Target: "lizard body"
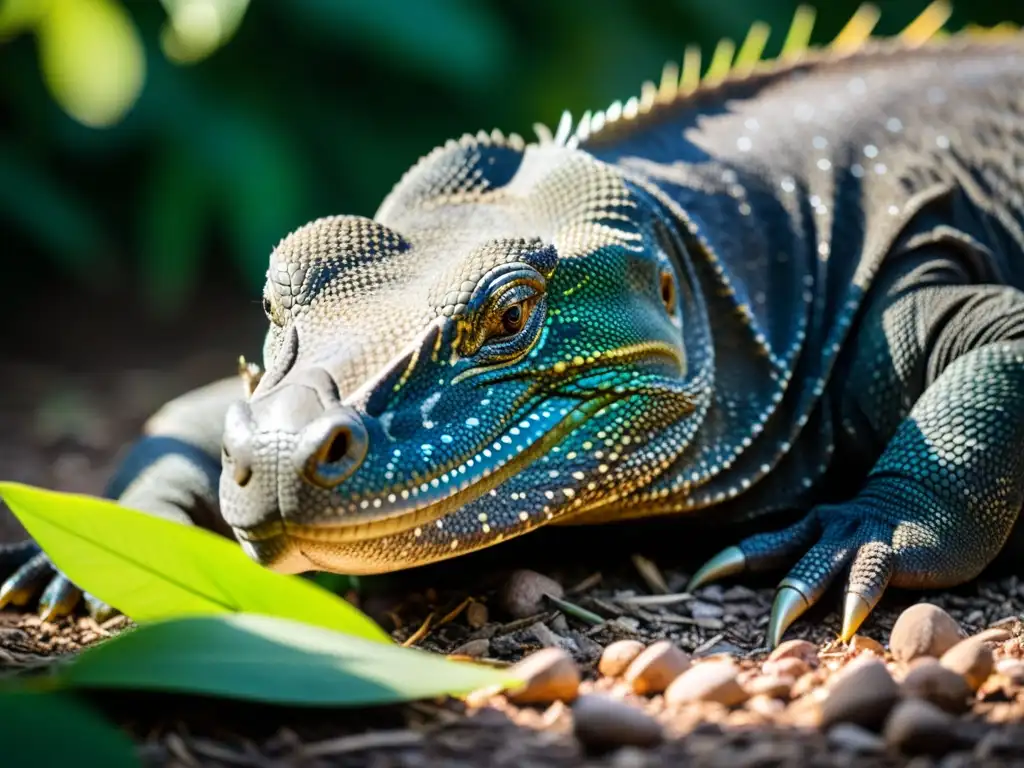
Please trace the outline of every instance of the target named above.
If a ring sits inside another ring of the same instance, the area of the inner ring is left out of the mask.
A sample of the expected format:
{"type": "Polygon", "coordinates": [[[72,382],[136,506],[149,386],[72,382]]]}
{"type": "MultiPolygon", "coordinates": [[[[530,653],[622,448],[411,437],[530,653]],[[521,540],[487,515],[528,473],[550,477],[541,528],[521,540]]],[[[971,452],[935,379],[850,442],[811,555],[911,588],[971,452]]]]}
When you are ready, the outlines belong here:
{"type": "MultiPolygon", "coordinates": [[[[795,510],[807,513],[795,526],[751,537],[720,554],[695,576],[694,584],[745,570],[792,567],[780,586],[769,632],[771,642],[845,570],[849,571],[843,635],[850,636],[889,585],[924,587],[956,584],[974,577],[999,553],[1024,503],[1024,453],[1024,407],[1024,35],[964,36],[926,44],[938,4],[896,41],[867,41],[861,12],[831,48],[756,66],[745,53],[730,73],[714,62],[704,83],[696,85],[692,63],[626,103],[547,133],[535,145],[495,132],[448,142],[403,176],[372,220],[342,215],[314,221],[285,238],[272,252],[264,303],[270,322],[262,375],[248,370],[245,398],[230,381],[175,401],[154,418],[108,493],[130,507],[233,532],[250,555],[277,570],[369,573],[410,567],[492,545],[550,523],[592,523],[668,514],[713,514],[724,522],[795,510]]],[[[55,572],[44,555],[22,548],[27,563],[0,588],[0,601],[25,600],[55,572]]],[[[78,591],[58,574],[41,598],[45,612],[69,611],[78,591]]]]}

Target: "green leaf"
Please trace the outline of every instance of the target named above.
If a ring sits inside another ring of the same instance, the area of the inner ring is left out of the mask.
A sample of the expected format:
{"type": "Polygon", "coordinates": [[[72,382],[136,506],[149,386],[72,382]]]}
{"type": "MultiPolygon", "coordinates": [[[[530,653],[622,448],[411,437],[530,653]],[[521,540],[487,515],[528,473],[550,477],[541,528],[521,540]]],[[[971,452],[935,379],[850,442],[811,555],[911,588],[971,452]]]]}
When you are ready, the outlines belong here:
{"type": "Polygon", "coordinates": [[[51,0],[49,11],[37,23],[36,30],[38,37],[42,70],[49,90],[63,109],[79,122],[92,127],[101,127],[116,123],[133,104],[142,88],[145,71],[143,44],[131,19],[123,7],[114,0],[51,0]]]}
{"type": "Polygon", "coordinates": [[[302,578],[274,573],[250,560],[237,544],[210,532],[124,508],[111,501],[75,494],[67,494],[8,482],[0,483],[0,495],[31,535],[72,582],[139,622],[184,616],[237,612],[258,613],[284,617],[382,642],[391,641],[380,627],[350,604],[302,578]]]}
{"type": "Polygon", "coordinates": [[[82,765],[84,757],[89,765],[101,765],[107,768],[127,768],[141,765],[130,739],[96,713],[64,694],[25,692],[2,692],[0,696],[0,741],[5,765],[29,768],[48,766],[82,765]]]}
{"type": "Polygon", "coordinates": [[[0,0],[0,39],[6,39],[35,26],[44,16],[48,11],[53,0],[0,0]]]}
{"type": "Polygon", "coordinates": [[[84,651],[79,658],[61,673],[60,681],[70,686],[111,689],[143,689],[247,699],[268,703],[334,706],[381,704],[468,693],[481,687],[513,685],[520,682],[506,672],[474,664],[450,661],[428,652],[381,644],[284,619],[238,613],[231,616],[194,617],[145,625],[84,651]]]}
{"type": "Polygon", "coordinates": [[[170,18],[161,31],[161,45],[166,56],[178,64],[190,64],[202,60],[229,41],[236,31],[245,13],[250,0],[161,0],[170,18]]]}

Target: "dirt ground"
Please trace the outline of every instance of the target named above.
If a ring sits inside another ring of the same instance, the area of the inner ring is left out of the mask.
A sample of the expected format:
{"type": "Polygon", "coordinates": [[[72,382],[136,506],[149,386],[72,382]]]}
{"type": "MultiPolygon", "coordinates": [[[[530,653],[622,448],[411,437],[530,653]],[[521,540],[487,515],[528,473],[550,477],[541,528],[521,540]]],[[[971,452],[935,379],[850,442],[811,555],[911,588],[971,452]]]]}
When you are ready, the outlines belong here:
{"type": "MultiPolygon", "coordinates": [[[[664,723],[669,738],[655,748],[626,747],[602,753],[587,752],[573,736],[571,709],[564,704],[516,708],[500,697],[479,708],[448,701],[364,710],[279,708],[158,695],[99,697],[95,701],[138,740],[140,755],[151,765],[576,766],[735,765],[739,766],[814,765],[1024,765],[1024,694],[1019,684],[1002,680],[982,688],[958,722],[964,737],[942,755],[910,757],[879,746],[854,745],[772,707],[667,707],[662,697],[635,702],[664,723]]],[[[366,582],[359,605],[401,640],[444,653],[477,655],[495,664],[511,663],[546,645],[567,649],[584,673],[583,691],[611,691],[612,682],[597,675],[596,665],[604,647],[618,639],[671,640],[695,657],[733,658],[743,670],[759,669],[767,651],[761,645],[773,593],[770,581],[713,586],[677,600],[650,598],[662,590],[677,595],[701,559],[732,538],[729,532],[676,535],[673,528],[560,529],[444,565],[366,582]],[[605,619],[596,626],[545,602],[534,615],[515,620],[502,593],[510,570],[530,567],[553,578],[566,589],[566,600],[605,619]]],[[[0,361],[0,477],[65,490],[99,493],[120,452],[148,414],[171,395],[230,372],[239,352],[255,358],[263,326],[256,303],[237,301],[226,310],[204,311],[202,301],[186,320],[170,327],[94,312],[88,300],[52,297],[35,308],[46,323],[32,323],[0,361]]],[[[1022,657],[1024,583],[1005,568],[963,588],[939,594],[891,593],[865,626],[863,634],[884,644],[900,611],[923,597],[947,610],[969,635],[994,626],[1009,632],[995,652],[997,660],[1022,657]]],[[[99,626],[87,618],[69,618],[45,623],[33,616],[5,610],[0,616],[0,670],[9,671],[45,663],[118,630],[124,618],[99,626]]],[[[836,595],[796,624],[787,636],[816,643],[822,671],[843,664],[853,655],[837,642],[836,595]]],[[[18,527],[4,511],[0,532],[6,541],[18,538],[18,527]]],[[[811,677],[809,685],[824,685],[825,672],[811,677]]]]}

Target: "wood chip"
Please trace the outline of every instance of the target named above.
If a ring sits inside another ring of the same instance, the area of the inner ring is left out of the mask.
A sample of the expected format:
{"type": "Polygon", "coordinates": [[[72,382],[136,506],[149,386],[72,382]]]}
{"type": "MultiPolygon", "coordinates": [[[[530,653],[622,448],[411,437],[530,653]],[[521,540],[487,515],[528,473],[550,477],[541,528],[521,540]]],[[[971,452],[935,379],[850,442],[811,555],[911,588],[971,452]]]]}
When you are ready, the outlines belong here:
{"type": "Polygon", "coordinates": [[[303,745],[299,750],[303,758],[335,756],[370,750],[408,747],[420,744],[424,739],[424,734],[411,730],[376,731],[321,741],[303,745]]]}
{"type": "Polygon", "coordinates": [[[660,570],[652,561],[638,554],[634,554],[631,559],[634,565],[641,577],[652,591],[657,593],[668,594],[670,590],[660,570]]]}

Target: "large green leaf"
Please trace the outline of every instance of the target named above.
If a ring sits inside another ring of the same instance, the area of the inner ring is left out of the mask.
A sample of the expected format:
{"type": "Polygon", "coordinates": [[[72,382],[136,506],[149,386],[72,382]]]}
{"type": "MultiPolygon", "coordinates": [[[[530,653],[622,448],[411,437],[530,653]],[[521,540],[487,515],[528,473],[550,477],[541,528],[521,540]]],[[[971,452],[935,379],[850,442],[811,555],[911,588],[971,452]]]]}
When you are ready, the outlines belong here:
{"type": "Polygon", "coordinates": [[[381,704],[465,693],[483,687],[509,685],[519,682],[505,671],[472,664],[451,661],[427,652],[367,641],[352,636],[275,617],[241,614],[187,618],[145,625],[83,652],[59,677],[64,684],[86,688],[141,689],[239,698],[271,703],[333,706],[381,704]]]}
{"type": "Polygon", "coordinates": [[[67,695],[52,693],[20,692],[2,692],[0,696],[0,742],[4,765],[28,768],[47,766],[68,766],[85,764],[116,768],[127,768],[141,765],[129,738],[104,720],[101,716],[79,704],[67,695]]]}
{"type": "Polygon", "coordinates": [[[133,104],[142,88],[145,72],[144,48],[137,29],[123,6],[113,0],[51,0],[47,13],[38,21],[36,26],[42,70],[48,87],[56,100],[66,112],[83,124],[93,127],[102,127],[117,122],[133,104]]]}
{"type": "Polygon", "coordinates": [[[33,27],[48,12],[53,0],[0,0],[0,41],[33,27]]]}
{"type": "Polygon", "coordinates": [[[149,621],[183,616],[236,612],[250,612],[285,617],[382,642],[390,641],[382,629],[350,604],[302,578],[274,573],[250,560],[237,544],[204,530],[158,518],[120,506],[110,501],[82,495],[60,493],[15,483],[0,483],[0,494],[30,534],[74,583],[138,621],[149,621]]]}

